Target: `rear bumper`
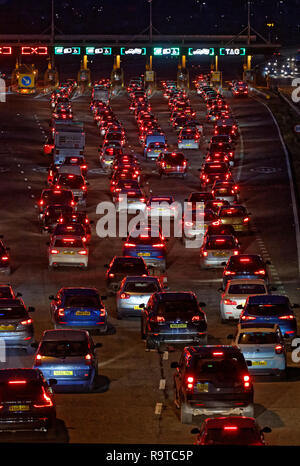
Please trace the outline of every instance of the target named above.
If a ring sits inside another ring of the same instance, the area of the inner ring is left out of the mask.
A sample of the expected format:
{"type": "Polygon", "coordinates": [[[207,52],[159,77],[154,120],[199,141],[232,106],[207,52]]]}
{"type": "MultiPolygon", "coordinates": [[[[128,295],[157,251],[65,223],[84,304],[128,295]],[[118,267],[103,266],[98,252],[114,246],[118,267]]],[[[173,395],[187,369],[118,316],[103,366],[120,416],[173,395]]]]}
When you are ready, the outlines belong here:
{"type": "Polygon", "coordinates": [[[179,343],[177,344],[184,343],[191,343],[195,342],[203,344],[207,344],[207,333],[205,332],[193,332],[195,333],[189,332],[191,333],[159,333],[161,334],[157,335],[154,333],[149,333],[149,337],[150,335],[154,341],[154,342],[161,343],[175,343],[173,344],[179,343]]]}
{"type": "Polygon", "coordinates": [[[13,432],[30,431],[34,431],[47,432],[50,428],[54,426],[55,422],[55,414],[51,416],[48,414],[40,413],[39,416],[18,416],[18,418],[11,416],[4,416],[0,417],[0,432],[13,432]]]}

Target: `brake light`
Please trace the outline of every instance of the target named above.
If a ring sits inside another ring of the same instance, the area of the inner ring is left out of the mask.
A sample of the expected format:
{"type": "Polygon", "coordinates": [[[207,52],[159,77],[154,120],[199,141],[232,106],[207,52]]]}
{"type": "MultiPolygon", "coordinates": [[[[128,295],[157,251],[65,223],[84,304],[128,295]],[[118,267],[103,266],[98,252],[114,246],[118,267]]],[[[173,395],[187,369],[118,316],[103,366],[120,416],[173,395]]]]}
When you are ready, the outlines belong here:
{"type": "Polygon", "coordinates": [[[224,355],[225,354],[221,351],[216,351],[211,354],[215,357],[220,357],[224,355]]]}
{"type": "Polygon", "coordinates": [[[185,226],[190,227],[194,226],[193,225],[193,222],[185,222],[185,226]]]}
{"type": "Polygon", "coordinates": [[[265,275],[266,273],[266,271],[262,269],[261,270],[255,271],[254,274],[259,275],[265,275]]]}
{"type": "Polygon", "coordinates": [[[236,426],[225,426],[224,425],[223,430],[228,431],[237,431],[238,429],[238,427],[236,426]]]}
{"type": "Polygon", "coordinates": [[[241,318],[241,320],[256,320],[256,317],[244,315],[242,315],[241,318]]]}
{"type": "Polygon", "coordinates": [[[227,305],[237,305],[237,302],[235,301],[233,301],[229,299],[224,299],[224,304],[227,305]]]}
{"type": "Polygon", "coordinates": [[[21,325],[28,325],[32,324],[33,320],[31,318],[20,322],[21,325]]]}
{"type": "Polygon", "coordinates": [[[10,258],[7,256],[2,256],[1,259],[2,261],[6,261],[10,258]]]}
{"type": "Polygon", "coordinates": [[[280,345],[276,345],[275,350],[276,354],[282,354],[284,349],[282,345],[278,344],[280,345]]]}
{"type": "Polygon", "coordinates": [[[239,253],[239,251],[237,250],[235,250],[233,251],[234,255],[238,255],[239,253]]]}
{"type": "Polygon", "coordinates": [[[130,294],[126,293],[121,293],[120,298],[121,299],[129,299],[130,298],[130,294]]]}
{"type": "Polygon", "coordinates": [[[44,403],[40,405],[36,405],[35,403],[34,407],[37,408],[52,407],[53,405],[51,398],[47,395],[44,387],[42,387],[43,394],[43,398],[42,400],[44,403]]]}
{"type": "Polygon", "coordinates": [[[40,206],[44,205],[44,201],[42,200],[40,200],[39,203],[40,206]]]}
{"type": "Polygon", "coordinates": [[[51,249],[50,252],[50,254],[58,254],[59,252],[59,251],[55,249],[51,249]]]}
{"type": "Polygon", "coordinates": [[[136,247],[136,244],[132,243],[129,243],[127,242],[123,245],[126,247],[136,247]]]}
{"type": "Polygon", "coordinates": [[[77,252],[79,253],[77,254],[83,255],[87,255],[87,250],[82,250],[77,252]]]}
{"type": "Polygon", "coordinates": [[[159,248],[163,248],[165,245],[162,243],[156,243],[158,244],[154,244],[153,247],[159,248]]]}
{"type": "Polygon", "coordinates": [[[243,378],[244,386],[246,388],[250,388],[250,377],[249,375],[245,375],[243,378]]]}
{"type": "Polygon", "coordinates": [[[157,323],[161,322],[165,322],[165,318],[162,316],[154,316],[152,317],[151,317],[150,321],[153,322],[157,323]]]}
{"type": "Polygon", "coordinates": [[[7,383],[12,384],[25,384],[28,382],[25,380],[11,380],[7,383]]]}
{"type": "Polygon", "coordinates": [[[115,276],[115,274],[114,273],[110,273],[108,274],[109,278],[114,278],[115,276]]]}
{"type": "Polygon", "coordinates": [[[87,365],[91,365],[92,363],[92,355],[88,353],[88,354],[85,355],[85,364],[87,365]]]}
{"type": "Polygon", "coordinates": [[[233,271],[226,271],[225,270],[224,275],[228,276],[229,275],[234,275],[237,273],[233,271]]]}
{"type": "Polygon", "coordinates": [[[142,202],[145,202],[145,197],[144,199],[143,197],[139,199],[141,203],[142,202]]]}
{"type": "Polygon", "coordinates": [[[37,366],[41,365],[41,361],[42,357],[40,354],[37,354],[35,358],[35,366],[37,366]]]}
{"type": "Polygon", "coordinates": [[[202,320],[202,317],[200,315],[196,315],[192,317],[192,322],[200,322],[198,321],[202,320]]]}
{"type": "Polygon", "coordinates": [[[290,320],[294,319],[294,315],[283,315],[285,316],[280,316],[279,319],[284,320],[290,320]]]}
{"type": "Polygon", "coordinates": [[[192,390],[194,386],[194,377],[190,376],[188,376],[186,380],[187,385],[187,389],[192,390]]]}
{"type": "Polygon", "coordinates": [[[249,222],[249,217],[245,217],[243,220],[244,224],[245,223],[249,222]]]}
{"type": "Polygon", "coordinates": [[[58,316],[60,317],[64,317],[65,313],[63,308],[59,308],[57,312],[58,312],[58,316]]]}
{"type": "Polygon", "coordinates": [[[207,257],[208,256],[208,252],[207,251],[203,251],[203,253],[202,253],[204,257],[207,257]]]}

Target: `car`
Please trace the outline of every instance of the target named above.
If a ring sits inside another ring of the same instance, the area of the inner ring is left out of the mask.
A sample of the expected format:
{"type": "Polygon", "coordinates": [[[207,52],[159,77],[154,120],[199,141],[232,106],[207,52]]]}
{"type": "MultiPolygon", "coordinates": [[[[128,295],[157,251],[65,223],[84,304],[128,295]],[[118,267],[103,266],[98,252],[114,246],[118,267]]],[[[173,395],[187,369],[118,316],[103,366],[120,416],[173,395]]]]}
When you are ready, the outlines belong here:
{"type": "Polygon", "coordinates": [[[130,276],[138,276],[136,275],[144,276],[148,276],[149,274],[147,266],[143,258],[139,257],[114,256],[110,264],[106,264],[103,266],[107,269],[106,276],[106,287],[108,291],[112,293],[116,292],[119,288],[120,284],[125,277],[130,276]]]}
{"type": "Polygon", "coordinates": [[[224,289],[228,281],[228,280],[245,278],[250,279],[255,279],[260,278],[265,280],[266,284],[269,285],[269,279],[268,274],[267,265],[271,265],[269,259],[265,262],[260,255],[254,254],[241,254],[237,256],[231,256],[228,260],[223,272],[223,287],[224,289]]]}
{"type": "Polygon", "coordinates": [[[22,299],[14,298],[2,298],[0,301],[0,338],[5,344],[5,348],[16,348],[23,349],[30,353],[31,345],[34,341],[34,333],[33,320],[30,316],[30,312],[34,312],[35,308],[33,307],[26,307],[22,299]]]}
{"type": "Polygon", "coordinates": [[[5,246],[5,245],[1,239],[0,238],[0,273],[4,273],[6,275],[10,275],[11,271],[10,255],[9,250],[10,252],[10,248],[5,246]]]}
{"type": "Polygon", "coordinates": [[[207,229],[205,233],[206,236],[217,235],[230,235],[236,238],[237,240],[237,237],[234,228],[233,229],[232,225],[223,225],[219,222],[217,223],[211,224],[207,226],[207,229]]]}
{"type": "Polygon", "coordinates": [[[145,149],[144,153],[146,160],[150,160],[148,159],[154,160],[158,158],[161,153],[166,152],[168,151],[167,146],[165,143],[161,142],[150,142],[146,148],[145,149]]]}
{"type": "Polygon", "coordinates": [[[80,236],[65,235],[61,236],[52,236],[50,242],[46,244],[50,247],[48,249],[49,271],[60,266],[73,266],[79,267],[85,271],[88,267],[88,256],[89,250],[88,248],[80,236]]]}
{"type": "Polygon", "coordinates": [[[234,150],[232,146],[232,142],[228,142],[228,140],[232,140],[226,136],[215,136],[211,138],[213,139],[211,140],[215,140],[216,137],[218,142],[211,142],[208,148],[208,153],[206,154],[212,157],[212,160],[216,155],[217,154],[223,154],[227,156],[228,158],[228,162],[230,166],[234,166],[235,154],[234,150]],[[227,142],[222,142],[224,138],[227,142]]]}
{"type": "Polygon", "coordinates": [[[224,181],[229,180],[231,174],[227,163],[223,162],[218,163],[212,162],[207,162],[202,165],[201,169],[199,169],[200,173],[200,180],[201,188],[205,188],[213,185],[216,180],[224,181]]]}
{"type": "Polygon", "coordinates": [[[198,129],[186,128],[184,127],[180,132],[178,138],[178,149],[199,149],[200,143],[200,135],[197,130],[198,129]]]}
{"type": "Polygon", "coordinates": [[[74,198],[75,202],[79,205],[86,206],[87,187],[87,183],[82,175],[77,175],[69,173],[59,174],[56,184],[55,189],[68,188],[72,191],[74,198]]]}
{"type": "MultiPolygon", "coordinates": [[[[70,168],[76,166],[80,167],[81,173],[84,178],[86,178],[88,169],[87,161],[85,159],[83,155],[78,155],[74,156],[66,156],[61,166],[59,167],[67,167],[70,169],[72,169],[70,168]]],[[[69,171],[69,174],[73,172],[69,171]]],[[[62,170],[59,171],[62,172],[62,170]]]]}
{"type": "Polygon", "coordinates": [[[55,392],[82,391],[86,391],[90,392],[94,390],[98,374],[98,361],[95,352],[95,348],[100,347],[100,344],[95,345],[88,332],[84,330],[67,329],[53,330],[44,331],[37,349],[33,365],[33,369],[38,369],[42,372],[45,379],[49,382],[53,376],[56,380],[54,387],[55,392]]]}
{"type": "Polygon", "coordinates": [[[297,330],[297,323],[293,308],[298,308],[298,304],[291,305],[288,297],[280,295],[271,294],[269,295],[260,295],[248,297],[244,306],[239,305],[239,308],[242,309],[239,320],[240,323],[245,323],[249,322],[257,324],[269,323],[278,324],[283,335],[286,340],[291,340],[296,336],[297,330]]]}
{"type": "Polygon", "coordinates": [[[70,206],[74,208],[76,205],[72,191],[69,189],[60,189],[52,188],[50,189],[44,189],[42,192],[37,204],[37,207],[39,211],[39,219],[41,219],[44,213],[47,206],[52,204],[61,205],[66,205],[70,206]]]}
{"type": "MultiPolygon", "coordinates": [[[[16,369],[0,369],[0,391],[1,395],[0,424],[0,433],[29,431],[34,432],[43,432],[47,439],[56,439],[56,410],[51,388],[47,383],[39,369],[20,368],[16,369]]],[[[48,381],[51,386],[55,385],[56,380],[52,378],[48,381]]]]}
{"type": "Polygon", "coordinates": [[[192,424],[193,416],[198,415],[206,416],[215,415],[233,416],[238,415],[254,417],[254,407],[253,403],[254,395],[253,385],[244,356],[238,348],[227,345],[204,345],[202,346],[188,346],[184,348],[179,362],[172,362],[170,367],[176,369],[174,376],[174,400],[176,407],[181,410],[181,422],[185,424],[192,424]]]}
{"type": "MultiPolygon", "coordinates": [[[[211,199],[213,200],[209,200],[205,201],[205,208],[212,210],[214,213],[218,213],[220,207],[225,206],[227,207],[231,205],[230,204],[228,201],[217,199],[211,199]]],[[[235,230],[233,229],[232,229],[233,231],[235,230]]]]}
{"type": "Polygon", "coordinates": [[[264,280],[260,279],[235,279],[228,281],[225,289],[221,288],[218,290],[222,293],[220,303],[220,313],[222,322],[225,322],[229,320],[240,319],[241,310],[236,307],[240,305],[244,306],[247,298],[254,295],[265,295],[269,294],[269,290],[264,280]]]}
{"type": "Polygon", "coordinates": [[[81,237],[83,242],[84,243],[88,244],[90,237],[87,236],[85,226],[80,223],[70,222],[72,223],[59,223],[59,218],[56,226],[53,231],[53,236],[60,236],[71,235],[79,237],[81,237]]]}
{"type": "Polygon", "coordinates": [[[181,176],[183,179],[186,175],[187,171],[187,160],[182,152],[166,152],[160,154],[156,161],[156,164],[159,176],[165,175],[167,176],[172,175],[181,176]]]}
{"type": "Polygon", "coordinates": [[[211,210],[205,208],[203,213],[196,209],[191,210],[187,210],[184,214],[182,220],[182,230],[183,228],[182,237],[182,242],[186,245],[191,239],[198,240],[199,247],[202,246],[205,233],[209,225],[215,225],[220,224],[217,215],[211,210]]]}
{"type": "Polygon", "coordinates": [[[235,205],[229,207],[223,206],[219,208],[218,214],[221,224],[231,224],[237,233],[250,233],[250,217],[251,213],[247,211],[246,207],[239,205],[235,205]]]}
{"type": "Polygon", "coordinates": [[[87,239],[88,244],[91,238],[91,227],[90,225],[94,223],[94,221],[90,221],[86,213],[84,212],[76,212],[68,213],[64,212],[60,215],[59,222],[57,223],[64,224],[79,223],[84,226],[85,230],[85,235],[87,239]]]}
{"type": "Polygon", "coordinates": [[[178,344],[194,342],[198,344],[207,344],[207,321],[205,313],[200,309],[206,305],[202,302],[198,303],[197,299],[194,293],[190,292],[165,292],[154,292],[148,301],[147,305],[141,304],[142,309],[141,322],[141,337],[146,341],[146,349],[159,349],[162,344],[178,344]]]}
{"type": "Polygon", "coordinates": [[[0,300],[5,299],[14,299],[22,296],[22,294],[18,292],[16,294],[11,285],[7,284],[0,284],[0,300]]]}
{"type": "Polygon", "coordinates": [[[120,180],[133,180],[139,182],[137,183],[142,183],[141,174],[139,167],[138,169],[135,165],[131,165],[127,167],[121,167],[114,170],[111,177],[110,184],[110,188],[111,192],[114,192],[116,186],[120,180]]]}
{"type": "Polygon", "coordinates": [[[147,266],[157,268],[163,272],[166,270],[166,257],[167,253],[166,248],[166,241],[162,235],[159,228],[155,228],[154,224],[152,227],[145,227],[140,231],[138,237],[135,230],[130,232],[126,240],[124,237],[123,256],[138,257],[142,257],[147,266]]]}
{"type": "Polygon", "coordinates": [[[210,192],[205,191],[202,191],[198,192],[193,192],[184,200],[188,203],[187,208],[189,209],[193,209],[197,208],[197,203],[206,203],[210,200],[213,200],[214,198],[213,194],[210,192]]]}
{"type": "Polygon", "coordinates": [[[100,295],[96,288],[78,287],[62,287],[55,296],[52,295],[48,297],[51,301],[50,306],[50,316],[55,328],[64,328],[72,327],[85,329],[91,331],[95,331],[101,334],[107,332],[107,312],[102,302],[107,296],[100,296],[100,295]]]}
{"type": "Polygon", "coordinates": [[[102,153],[99,154],[99,160],[103,168],[108,169],[110,170],[116,155],[123,155],[123,149],[121,148],[110,147],[112,146],[108,147],[107,146],[104,150],[98,151],[102,153]]]}
{"type": "Polygon", "coordinates": [[[203,242],[203,244],[200,249],[200,259],[199,263],[201,269],[210,268],[220,268],[224,267],[231,256],[233,255],[235,256],[239,254],[239,250],[240,246],[236,238],[230,235],[205,235],[203,242]]]}
{"type": "Polygon", "coordinates": [[[139,184],[136,180],[126,179],[125,180],[121,179],[116,183],[113,193],[113,201],[116,205],[116,211],[119,212],[126,210],[130,213],[133,212],[134,214],[138,210],[142,211],[146,209],[146,195],[142,190],[139,184]]]}
{"type": "MultiPolygon", "coordinates": [[[[232,204],[237,204],[238,200],[238,196],[237,192],[233,187],[234,183],[230,182],[223,182],[221,183],[215,183],[215,186],[212,187],[212,195],[213,193],[215,199],[218,200],[225,200],[232,204]]],[[[235,205],[233,209],[237,206],[235,205]]],[[[224,207],[222,206],[220,210],[224,207]]]]}
{"type": "Polygon", "coordinates": [[[151,216],[151,218],[157,217],[173,219],[176,219],[179,211],[179,204],[175,203],[174,197],[166,195],[157,196],[151,195],[147,201],[146,207],[148,216],[151,216]]]}
{"type": "Polygon", "coordinates": [[[68,205],[52,204],[47,206],[41,219],[41,233],[52,233],[54,230],[62,215],[69,214],[69,215],[73,214],[74,210],[73,207],[72,207],[68,205]]]}
{"type": "Polygon", "coordinates": [[[149,299],[153,293],[163,291],[159,279],[152,276],[128,276],[122,280],[121,284],[116,296],[116,300],[117,318],[120,319],[131,316],[137,317],[141,317],[142,310],[140,306],[142,304],[147,305],[149,299]]]}
{"type": "Polygon", "coordinates": [[[261,429],[254,418],[243,416],[225,416],[223,417],[206,418],[203,422],[200,428],[193,428],[191,431],[192,434],[197,434],[195,445],[228,445],[261,446],[266,445],[264,435],[273,431],[267,426],[261,429]]]}
{"type": "Polygon", "coordinates": [[[277,324],[270,324],[266,323],[259,324],[250,322],[245,324],[238,324],[234,335],[228,335],[227,339],[231,340],[231,344],[235,346],[241,350],[248,365],[248,370],[251,375],[275,375],[283,379],[287,377],[287,363],[286,348],[280,328],[277,324]],[[248,361],[252,362],[249,365],[248,361]]]}

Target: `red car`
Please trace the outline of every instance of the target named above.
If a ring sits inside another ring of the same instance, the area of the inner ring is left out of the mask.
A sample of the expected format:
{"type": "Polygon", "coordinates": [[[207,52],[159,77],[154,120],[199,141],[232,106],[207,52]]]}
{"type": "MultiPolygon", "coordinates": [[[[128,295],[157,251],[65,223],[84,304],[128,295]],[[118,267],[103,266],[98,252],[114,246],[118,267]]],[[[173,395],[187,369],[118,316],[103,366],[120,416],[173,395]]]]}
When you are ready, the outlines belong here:
{"type": "Polygon", "coordinates": [[[258,445],[262,446],[265,445],[264,437],[264,433],[270,433],[272,430],[268,427],[260,428],[254,418],[241,416],[230,416],[226,417],[209,418],[205,419],[200,429],[196,428],[192,429],[190,433],[197,434],[195,445],[258,445]]]}

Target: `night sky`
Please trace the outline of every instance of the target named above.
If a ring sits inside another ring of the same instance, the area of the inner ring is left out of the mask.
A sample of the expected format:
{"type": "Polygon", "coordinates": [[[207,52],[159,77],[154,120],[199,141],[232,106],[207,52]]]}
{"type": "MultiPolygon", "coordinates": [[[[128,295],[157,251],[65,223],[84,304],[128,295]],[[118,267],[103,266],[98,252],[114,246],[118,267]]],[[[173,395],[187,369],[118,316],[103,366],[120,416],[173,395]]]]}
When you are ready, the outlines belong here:
{"type": "MultiPolygon", "coordinates": [[[[161,34],[227,34],[238,33],[247,23],[247,0],[209,0],[205,1],[197,0],[153,0],[153,25],[161,34]]],[[[63,34],[78,33],[119,34],[137,34],[146,29],[149,23],[149,4],[147,0],[55,0],[56,25],[63,34]]],[[[268,38],[269,29],[265,26],[267,22],[274,22],[275,26],[272,32],[272,40],[280,42],[284,45],[291,44],[300,45],[300,0],[251,0],[252,9],[251,22],[253,27],[268,38]]],[[[1,34],[10,33],[30,33],[35,34],[45,32],[50,23],[51,0],[0,0],[0,28],[1,34]]]]}

